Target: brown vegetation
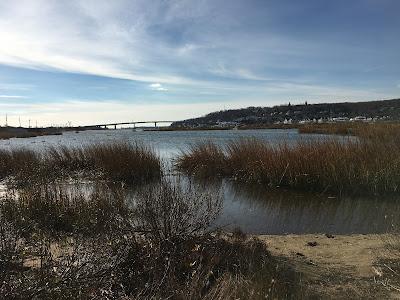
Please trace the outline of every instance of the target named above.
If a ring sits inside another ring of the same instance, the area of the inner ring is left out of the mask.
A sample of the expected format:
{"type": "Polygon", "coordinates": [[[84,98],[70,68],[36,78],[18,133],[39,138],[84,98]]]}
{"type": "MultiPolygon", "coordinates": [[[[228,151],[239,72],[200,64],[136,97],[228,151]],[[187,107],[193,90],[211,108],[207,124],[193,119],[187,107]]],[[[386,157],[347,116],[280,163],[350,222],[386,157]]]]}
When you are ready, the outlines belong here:
{"type": "Polygon", "coordinates": [[[327,134],[348,135],[354,135],[355,133],[355,129],[359,127],[361,125],[357,123],[324,123],[322,124],[311,124],[299,125],[298,127],[299,133],[306,134],[327,134]]]}
{"type": "Polygon", "coordinates": [[[5,219],[10,221],[26,235],[36,231],[42,231],[52,233],[69,233],[92,234],[126,230],[128,223],[130,212],[125,201],[124,191],[119,187],[96,184],[89,190],[83,190],[82,187],[51,185],[45,184],[13,192],[9,192],[3,200],[1,206],[2,214],[5,219]]]}
{"type": "Polygon", "coordinates": [[[383,122],[377,123],[350,122],[344,122],[342,123],[333,123],[311,124],[297,125],[299,133],[306,134],[325,134],[348,135],[352,135],[356,136],[363,135],[366,133],[373,133],[376,137],[378,132],[386,134],[385,132],[390,132],[394,130],[400,130],[400,124],[398,123],[383,122]]]}
{"type": "Polygon", "coordinates": [[[54,130],[50,130],[36,129],[38,130],[32,129],[16,129],[10,130],[9,131],[7,127],[5,128],[0,128],[0,141],[1,139],[20,138],[28,138],[41,136],[52,135],[61,135],[62,133],[58,131],[54,130]]]}
{"type": "Polygon", "coordinates": [[[102,177],[108,180],[130,183],[144,182],[161,177],[162,170],[161,161],[153,150],[145,146],[137,144],[119,143],[111,144],[97,144],[74,148],[62,147],[53,147],[41,153],[26,149],[0,150],[0,177],[4,178],[9,176],[13,177],[15,183],[22,185],[30,185],[36,182],[44,182],[60,178],[63,179],[72,177],[78,174],[85,176],[98,177],[102,177]]]}
{"type": "Polygon", "coordinates": [[[118,299],[217,299],[239,298],[256,299],[294,297],[300,293],[296,274],[272,257],[260,241],[234,238],[230,240],[209,232],[209,227],[219,211],[220,199],[198,192],[194,186],[162,182],[154,189],[150,186],[143,188],[135,197],[133,205],[127,206],[119,202],[122,185],[114,192],[93,192],[84,197],[82,193],[70,192],[45,186],[36,192],[32,191],[11,195],[2,203],[0,213],[0,297],[10,299],[90,299],[97,298],[118,299]]]}
{"type": "Polygon", "coordinates": [[[273,187],[284,187],[324,192],[357,194],[370,193],[398,193],[400,185],[400,132],[395,125],[378,126],[368,126],[357,132],[359,139],[350,139],[343,141],[335,139],[308,141],[301,141],[294,145],[283,143],[275,145],[252,139],[233,141],[224,147],[210,143],[194,145],[176,160],[176,167],[180,170],[192,175],[203,176],[215,175],[231,177],[236,180],[261,183],[273,187]]]}

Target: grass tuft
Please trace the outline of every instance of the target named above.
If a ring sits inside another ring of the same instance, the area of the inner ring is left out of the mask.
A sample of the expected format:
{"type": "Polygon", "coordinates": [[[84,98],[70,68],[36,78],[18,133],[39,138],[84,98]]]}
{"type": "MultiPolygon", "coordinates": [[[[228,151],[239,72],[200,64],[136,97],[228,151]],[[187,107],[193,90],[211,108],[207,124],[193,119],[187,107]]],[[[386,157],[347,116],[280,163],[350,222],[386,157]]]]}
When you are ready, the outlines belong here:
{"type": "Polygon", "coordinates": [[[240,181],[260,183],[271,187],[284,187],[310,191],[353,194],[359,194],[398,193],[400,186],[400,132],[396,126],[392,125],[374,127],[368,125],[358,132],[359,139],[354,138],[345,140],[329,139],[309,141],[301,141],[294,145],[283,143],[275,145],[253,139],[248,139],[233,141],[224,146],[209,143],[196,145],[180,156],[175,163],[177,169],[192,175],[200,176],[220,175],[232,178],[240,181]],[[219,164],[213,163],[217,152],[219,164]]]}
{"type": "Polygon", "coordinates": [[[71,148],[63,146],[50,148],[41,153],[26,149],[0,150],[0,178],[12,177],[11,181],[18,185],[30,185],[33,183],[40,183],[52,181],[59,179],[65,179],[79,175],[85,177],[102,177],[107,180],[112,181],[119,181],[130,184],[146,182],[161,178],[162,174],[162,164],[160,159],[156,153],[150,148],[143,145],[123,143],[118,142],[110,144],[97,144],[74,148],[71,148]]]}

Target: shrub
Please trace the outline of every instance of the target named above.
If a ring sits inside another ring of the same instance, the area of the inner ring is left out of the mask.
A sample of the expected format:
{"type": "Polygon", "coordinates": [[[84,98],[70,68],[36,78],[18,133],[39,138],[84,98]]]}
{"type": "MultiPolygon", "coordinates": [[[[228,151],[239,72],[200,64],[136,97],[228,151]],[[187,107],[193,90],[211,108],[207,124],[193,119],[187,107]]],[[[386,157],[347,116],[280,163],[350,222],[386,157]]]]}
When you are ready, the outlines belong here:
{"type": "Polygon", "coordinates": [[[144,188],[138,195],[135,207],[135,211],[137,216],[138,229],[145,232],[148,237],[154,242],[158,243],[165,242],[169,242],[173,243],[190,238],[194,236],[198,236],[209,230],[212,223],[219,214],[222,206],[222,199],[219,195],[203,192],[197,187],[190,184],[185,184],[179,180],[173,184],[163,179],[160,183],[155,186],[144,188]]]}

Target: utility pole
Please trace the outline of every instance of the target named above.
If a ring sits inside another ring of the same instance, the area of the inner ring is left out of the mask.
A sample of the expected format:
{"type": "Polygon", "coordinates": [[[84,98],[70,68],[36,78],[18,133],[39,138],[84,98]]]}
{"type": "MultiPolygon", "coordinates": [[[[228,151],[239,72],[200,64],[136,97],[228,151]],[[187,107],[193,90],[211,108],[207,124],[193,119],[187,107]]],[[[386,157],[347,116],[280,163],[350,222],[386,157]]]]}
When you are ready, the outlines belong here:
{"type": "Polygon", "coordinates": [[[31,120],[29,119],[28,123],[29,121],[29,126],[27,127],[31,128],[31,124],[30,126],[31,122],[31,120]]]}
{"type": "Polygon", "coordinates": [[[23,127],[21,125],[21,120],[19,115],[19,127],[23,127]]]}
{"type": "Polygon", "coordinates": [[[8,116],[6,113],[6,119],[5,126],[8,127],[8,116]]]}
{"type": "Polygon", "coordinates": [[[38,128],[38,123],[36,119],[36,128],[38,128]]]}

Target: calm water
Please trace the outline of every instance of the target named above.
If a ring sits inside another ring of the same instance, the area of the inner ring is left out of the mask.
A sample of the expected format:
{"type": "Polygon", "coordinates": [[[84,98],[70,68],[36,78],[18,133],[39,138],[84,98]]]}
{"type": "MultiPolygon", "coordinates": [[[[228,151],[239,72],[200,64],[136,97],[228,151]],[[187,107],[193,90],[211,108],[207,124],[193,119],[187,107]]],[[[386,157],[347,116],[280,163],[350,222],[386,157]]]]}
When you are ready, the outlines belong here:
{"type": "Polygon", "coordinates": [[[243,138],[249,138],[253,137],[275,143],[285,140],[289,143],[294,142],[300,139],[316,139],[331,138],[331,137],[320,135],[299,135],[296,130],[225,130],[203,131],[146,131],[136,132],[130,129],[122,130],[94,131],[85,131],[77,133],[73,132],[67,132],[59,136],[51,136],[37,137],[26,139],[20,139],[0,140],[0,147],[4,147],[8,148],[15,147],[22,147],[42,150],[47,147],[59,145],[77,146],[99,142],[119,141],[138,142],[142,142],[153,147],[162,157],[168,160],[174,157],[191,144],[201,141],[211,141],[222,144],[234,139],[243,138]]]}
{"type": "MultiPolygon", "coordinates": [[[[222,188],[224,200],[223,211],[218,221],[219,225],[229,228],[239,227],[244,231],[250,233],[276,234],[289,233],[334,233],[338,234],[357,233],[379,233],[389,231],[393,223],[399,221],[400,209],[397,199],[380,197],[362,198],[350,198],[346,197],[338,198],[312,194],[283,191],[272,191],[258,185],[242,185],[226,180],[209,184],[222,188]]],[[[66,133],[61,136],[50,136],[25,139],[13,139],[0,142],[0,147],[5,148],[21,147],[30,148],[40,151],[47,147],[59,145],[76,146],[99,142],[115,141],[142,142],[153,147],[165,160],[169,161],[191,144],[204,140],[210,140],[220,144],[224,144],[232,139],[253,137],[275,143],[284,140],[290,144],[301,139],[322,139],[331,137],[316,135],[299,135],[296,130],[197,131],[185,132],[150,132],[146,131],[138,132],[131,130],[108,131],[89,131],[77,133],[73,132],[66,133]]]]}

